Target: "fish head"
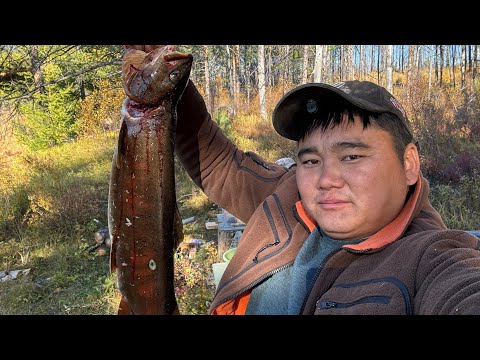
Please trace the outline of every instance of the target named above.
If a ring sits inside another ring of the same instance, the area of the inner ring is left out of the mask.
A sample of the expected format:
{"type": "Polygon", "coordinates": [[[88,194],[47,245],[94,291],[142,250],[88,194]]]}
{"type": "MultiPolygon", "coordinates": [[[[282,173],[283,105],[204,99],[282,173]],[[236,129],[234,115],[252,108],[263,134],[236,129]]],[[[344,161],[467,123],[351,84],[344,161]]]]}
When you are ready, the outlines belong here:
{"type": "Polygon", "coordinates": [[[168,98],[176,101],[182,93],[187,83],[190,73],[193,60],[192,54],[179,52],[175,50],[175,46],[169,45],[157,48],[148,53],[138,50],[131,50],[126,53],[123,60],[122,72],[124,89],[128,97],[140,104],[152,106],[160,104],[162,100],[168,98]]]}

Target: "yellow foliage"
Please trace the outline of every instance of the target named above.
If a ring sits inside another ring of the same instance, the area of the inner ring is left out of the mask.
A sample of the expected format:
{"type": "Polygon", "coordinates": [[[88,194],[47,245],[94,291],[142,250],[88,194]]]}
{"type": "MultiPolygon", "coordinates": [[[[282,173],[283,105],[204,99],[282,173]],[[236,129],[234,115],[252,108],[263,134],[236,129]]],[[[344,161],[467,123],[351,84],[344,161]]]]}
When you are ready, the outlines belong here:
{"type": "Polygon", "coordinates": [[[83,136],[90,135],[101,132],[117,129],[121,116],[121,109],[125,94],[123,88],[118,84],[113,84],[105,80],[100,80],[97,85],[97,90],[84,99],[81,105],[79,115],[77,121],[78,133],[83,136]]]}

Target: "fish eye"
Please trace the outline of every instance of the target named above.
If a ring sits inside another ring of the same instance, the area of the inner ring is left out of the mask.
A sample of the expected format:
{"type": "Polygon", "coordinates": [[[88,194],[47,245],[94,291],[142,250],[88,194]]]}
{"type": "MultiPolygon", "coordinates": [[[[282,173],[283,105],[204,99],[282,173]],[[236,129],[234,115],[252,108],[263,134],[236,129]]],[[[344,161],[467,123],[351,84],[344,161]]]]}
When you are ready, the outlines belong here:
{"type": "Polygon", "coordinates": [[[173,71],[172,71],[169,76],[170,80],[174,82],[178,80],[179,76],[179,71],[177,70],[173,71]]]}

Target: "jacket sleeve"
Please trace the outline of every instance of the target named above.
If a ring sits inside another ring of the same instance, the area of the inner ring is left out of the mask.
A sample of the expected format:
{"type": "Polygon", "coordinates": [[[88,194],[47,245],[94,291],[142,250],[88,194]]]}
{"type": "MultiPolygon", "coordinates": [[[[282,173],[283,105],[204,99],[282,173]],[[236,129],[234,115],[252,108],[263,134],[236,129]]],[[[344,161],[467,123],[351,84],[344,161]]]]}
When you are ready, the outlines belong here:
{"type": "Polygon", "coordinates": [[[274,163],[266,162],[254,153],[241,151],[226,137],[211,117],[207,110],[203,98],[190,80],[177,106],[176,154],[191,178],[204,192],[208,198],[241,220],[247,222],[255,210],[267,196],[273,193],[287,171],[284,167],[274,163]]]}
{"type": "Polygon", "coordinates": [[[449,236],[432,243],[427,247],[419,263],[417,275],[417,293],[415,297],[415,305],[416,313],[423,314],[475,314],[480,315],[480,239],[464,232],[451,231],[449,236]]]}

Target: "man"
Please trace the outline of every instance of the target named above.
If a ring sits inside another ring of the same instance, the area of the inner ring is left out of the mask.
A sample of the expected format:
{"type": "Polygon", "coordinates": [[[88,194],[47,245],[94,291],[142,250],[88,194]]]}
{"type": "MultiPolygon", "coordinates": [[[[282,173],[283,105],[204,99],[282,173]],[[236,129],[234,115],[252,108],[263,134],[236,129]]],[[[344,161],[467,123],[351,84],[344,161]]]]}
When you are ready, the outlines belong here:
{"type": "Polygon", "coordinates": [[[220,130],[208,114],[203,99],[190,81],[178,106],[176,153],[191,177],[210,199],[248,224],[237,249],[221,280],[208,313],[218,314],[480,314],[480,266],[479,239],[462,231],[447,229],[440,216],[428,200],[429,184],[421,174],[419,155],[404,110],[397,100],[384,88],[367,81],[347,81],[332,85],[317,83],[302,85],[287,93],[278,103],[273,113],[273,126],[279,134],[297,142],[297,166],[289,170],[274,163],[266,162],[255,154],[238,149],[220,130]]]}

